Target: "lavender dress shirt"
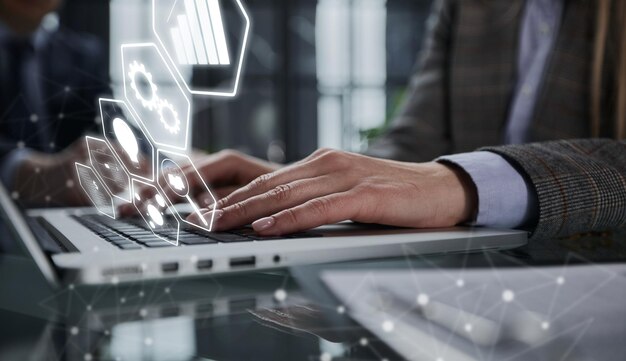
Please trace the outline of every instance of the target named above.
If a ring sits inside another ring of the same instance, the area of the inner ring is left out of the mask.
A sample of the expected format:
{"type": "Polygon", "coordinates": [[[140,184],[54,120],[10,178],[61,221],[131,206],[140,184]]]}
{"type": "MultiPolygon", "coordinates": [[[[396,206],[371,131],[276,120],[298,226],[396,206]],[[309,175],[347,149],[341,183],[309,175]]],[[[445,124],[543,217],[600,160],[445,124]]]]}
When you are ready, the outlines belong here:
{"type": "MultiPolygon", "coordinates": [[[[528,141],[528,132],[547,65],[555,43],[563,12],[564,0],[527,0],[520,35],[520,45],[518,63],[518,79],[504,136],[504,144],[520,144],[528,141]]],[[[478,213],[475,221],[476,225],[507,228],[518,228],[534,223],[538,215],[536,195],[524,177],[503,157],[491,152],[476,152],[442,157],[437,161],[455,164],[469,174],[476,186],[479,200],[478,213]]]]}

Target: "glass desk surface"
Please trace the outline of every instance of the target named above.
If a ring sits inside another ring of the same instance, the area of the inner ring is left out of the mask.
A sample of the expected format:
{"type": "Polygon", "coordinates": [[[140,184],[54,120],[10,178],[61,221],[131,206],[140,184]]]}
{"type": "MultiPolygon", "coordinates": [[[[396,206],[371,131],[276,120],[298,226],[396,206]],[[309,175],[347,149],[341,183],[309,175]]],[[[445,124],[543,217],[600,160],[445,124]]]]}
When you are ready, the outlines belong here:
{"type": "MultiPolygon", "coordinates": [[[[545,243],[509,252],[503,252],[413,257],[309,266],[258,273],[246,273],[226,276],[94,287],[79,287],[71,284],[54,289],[47,285],[32,262],[18,255],[0,254],[0,360],[168,360],[397,360],[402,358],[371,333],[354,322],[319,279],[319,271],[333,269],[415,269],[470,267],[508,267],[524,264],[562,264],[573,244],[561,244],[550,249],[545,243]]],[[[614,262],[626,259],[623,250],[606,250],[611,244],[593,251],[600,261],[614,262]]]]}

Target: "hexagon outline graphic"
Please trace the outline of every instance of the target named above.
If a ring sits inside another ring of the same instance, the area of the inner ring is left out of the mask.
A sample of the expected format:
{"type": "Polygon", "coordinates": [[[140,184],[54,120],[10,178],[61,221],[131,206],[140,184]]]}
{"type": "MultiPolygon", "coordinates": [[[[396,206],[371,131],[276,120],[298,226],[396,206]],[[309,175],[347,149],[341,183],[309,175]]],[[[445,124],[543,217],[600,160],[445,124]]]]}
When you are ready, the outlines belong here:
{"type": "Polygon", "coordinates": [[[92,169],[96,175],[108,191],[114,197],[120,200],[128,203],[132,203],[131,180],[131,176],[126,169],[123,163],[119,161],[109,142],[95,137],[87,136],[85,138],[86,140],[89,158],[90,164],[92,169]],[[121,197],[113,192],[104,180],[104,177],[95,169],[94,162],[92,158],[89,140],[93,140],[104,143],[109,149],[113,155],[114,159],[120,164],[125,176],[128,178],[128,188],[129,198],[127,199],[121,197]]]}
{"type": "Polygon", "coordinates": [[[123,80],[124,96],[130,108],[143,127],[143,129],[150,139],[153,144],[167,148],[184,151],[188,149],[190,140],[191,124],[191,111],[192,111],[190,99],[187,97],[187,93],[180,84],[179,80],[176,75],[172,70],[168,61],[163,55],[161,51],[157,45],[153,43],[134,43],[130,44],[121,44],[121,57],[123,72],[123,80]],[[124,49],[146,48],[151,47],[155,49],[179,90],[181,95],[184,99],[186,104],[186,110],[184,135],[185,135],[184,145],[181,147],[169,144],[158,142],[156,140],[149,130],[149,128],[139,114],[133,105],[129,94],[127,81],[128,76],[126,70],[127,66],[125,62],[124,49]]]}
{"type": "MultiPolygon", "coordinates": [[[[174,67],[178,75],[183,81],[187,90],[192,94],[205,96],[224,97],[231,98],[236,96],[239,90],[241,78],[245,57],[247,53],[251,26],[251,21],[247,11],[240,0],[232,0],[236,3],[240,10],[245,22],[245,27],[243,39],[241,46],[240,55],[238,59],[236,74],[232,91],[207,91],[193,90],[189,85],[181,73],[177,66],[174,67]]],[[[172,64],[176,64],[160,36],[156,28],[156,0],[152,0],[152,30],[159,43],[164,50],[168,58],[172,64]]]]}
{"type": "MultiPolygon", "coordinates": [[[[193,163],[191,159],[188,155],[159,149],[157,151],[157,168],[158,180],[162,179],[161,175],[162,161],[159,159],[162,154],[166,159],[170,159],[172,161],[169,156],[181,157],[187,159],[189,163],[193,168],[201,182],[204,187],[203,191],[206,190],[213,200],[213,204],[217,204],[217,200],[211,190],[207,185],[200,173],[193,163]]],[[[208,232],[212,232],[214,227],[215,221],[215,212],[212,212],[211,216],[211,220],[209,221],[208,228],[203,227],[197,224],[186,221],[182,216],[180,216],[174,208],[175,211],[185,223],[203,230],[208,232]]],[[[159,181],[157,181],[158,186],[163,192],[170,203],[174,203],[168,197],[168,193],[163,187],[159,181]]]]}
{"type": "MultiPolygon", "coordinates": [[[[177,225],[176,234],[176,241],[174,242],[158,234],[152,229],[150,227],[149,221],[145,217],[142,211],[137,206],[136,202],[140,200],[135,197],[137,196],[136,189],[136,184],[140,184],[144,186],[152,187],[157,191],[157,195],[161,195],[158,188],[151,184],[141,180],[133,179],[132,182],[132,192],[133,204],[141,217],[154,236],[162,240],[175,246],[179,246],[180,230],[181,227],[177,211],[176,213],[175,211],[173,216],[175,221],[177,225]]],[[[168,197],[163,197],[166,203],[170,208],[174,209],[172,205],[167,198],[168,197]]]]}
{"type": "MultiPolygon", "coordinates": [[[[146,177],[135,174],[129,171],[119,155],[118,154],[107,135],[107,131],[106,126],[103,119],[102,124],[104,137],[107,143],[113,151],[114,154],[118,161],[122,164],[124,168],[131,176],[132,179],[134,177],[145,180],[149,182],[153,182],[155,178],[155,169],[154,164],[155,160],[155,149],[151,142],[148,142],[151,151],[150,158],[150,166],[152,170],[150,177],[146,177]]],[[[128,105],[124,101],[113,99],[103,98],[99,98],[99,105],[101,117],[103,117],[103,110],[102,108],[103,102],[113,103],[122,105],[128,112],[128,115],[133,119],[134,123],[145,136],[147,133],[142,124],[138,122],[136,117],[128,105]]]]}
{"type": "Polygon", "coordinates": [[[95,209],[100,213],[112,219],[116,219],[116,209],[112,194],[108,190],[107,188],[99,178],[96,172],[90,167],[86,165],[76,162],[75,164],[76,170],[79,176],[78,177],[79,183],[83,191],[87,196],[94,206],[95,209]],[[109,214],[101,210],[97,203],[92,199],[89,193],[85,188],[82,181],[82,177],[80,176],[79,167],[84,168],[96,175],[95,179],[102,184],[104,192],[106,193],[111,200],[112,207],[111,214],[109,214]]]}

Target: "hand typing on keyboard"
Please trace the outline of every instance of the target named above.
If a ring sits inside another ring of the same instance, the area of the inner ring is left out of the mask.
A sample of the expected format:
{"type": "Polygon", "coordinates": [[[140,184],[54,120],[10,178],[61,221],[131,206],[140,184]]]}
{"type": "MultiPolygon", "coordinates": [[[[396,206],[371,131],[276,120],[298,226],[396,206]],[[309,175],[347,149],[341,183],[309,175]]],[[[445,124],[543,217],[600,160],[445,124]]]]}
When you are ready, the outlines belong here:
{"type": "MultiPolygon", "coordinates": [[[[202,209],[188,217],[188,221],[199,225],[200,215],[206,219],[216,218],[214,230],[223,231],[241,227],[252,223],[254,231],[263,236],[276,236],[294,233],[324,225],[349,220],[365,223],[374,223],[404,227],[427,228],[452,226],[471,220],[477,207],[476,191],[472,182],[466,174],[450,166],[437,163],[404,163],[373,158],[351,153],[322,149],[301,161],[283,168],[234,152],[224,152],[209,156],[203,161],[195,163],[198,170],[206,182],[212,186],[221,199],[214,209],[202,209]]],[[[201,204],[208,205],[202,194],[197,194],[198,186],[190,181],[190,188],[195,199],[201,204]]],[[[132,206],[120,210],[120,214],[133,214],[132,206]]],[[[144,198],[151,196],[143,192],[144,198]]]]}
{"type": "MultiPolygon", "coordinates": [[[[254,230],[261,235],[272,236],[287,234],[348,220],[364,223],[375,223],[396,226],[422,228],[453,226],[471,220],[477,206],[476,193],[471,179],[460,170],[438,163],[405,163],[372,158],[361,155],[325,149],[321,149],[298,163],[261,176],[219,201],[215,210],[202,210],[203,217],[216,217],[216,230],[226,230],[252,223],[254,230]]],[[[188,220],[195,222],[197,216],[193,213],[188,220]]],[[[206,173],[216,172],[214,168],[205,168],[206,173]]]]}

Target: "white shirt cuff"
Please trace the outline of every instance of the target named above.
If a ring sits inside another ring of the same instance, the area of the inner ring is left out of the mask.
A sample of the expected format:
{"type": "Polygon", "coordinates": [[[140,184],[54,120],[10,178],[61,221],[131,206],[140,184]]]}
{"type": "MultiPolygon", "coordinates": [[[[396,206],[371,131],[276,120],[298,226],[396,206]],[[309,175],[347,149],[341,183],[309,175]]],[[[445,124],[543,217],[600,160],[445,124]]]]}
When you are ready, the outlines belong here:
{"type": "Polygon", "coordinates": [[[536,196],[531,186],[524,178],[506,159],[495,153],[483,151],[440,157],[435,161],[454,164],[464,170],[474,182],[478,195],[478,212],[475,224],[481,226],[500,228],[518,228],[526,225],[537,216],[536,201],[536,196]]]}

